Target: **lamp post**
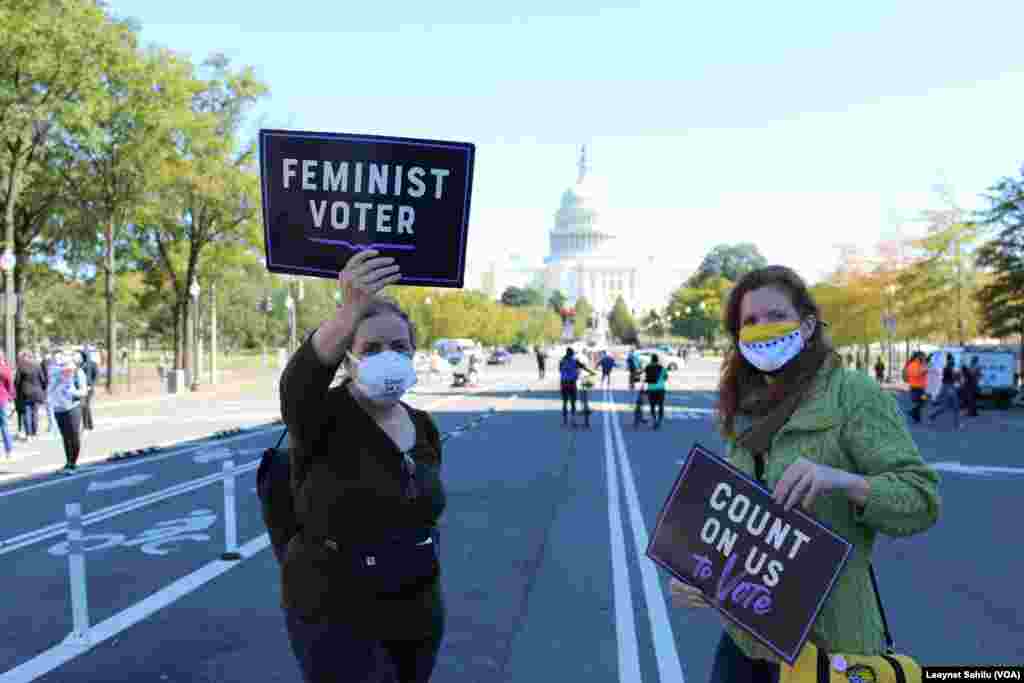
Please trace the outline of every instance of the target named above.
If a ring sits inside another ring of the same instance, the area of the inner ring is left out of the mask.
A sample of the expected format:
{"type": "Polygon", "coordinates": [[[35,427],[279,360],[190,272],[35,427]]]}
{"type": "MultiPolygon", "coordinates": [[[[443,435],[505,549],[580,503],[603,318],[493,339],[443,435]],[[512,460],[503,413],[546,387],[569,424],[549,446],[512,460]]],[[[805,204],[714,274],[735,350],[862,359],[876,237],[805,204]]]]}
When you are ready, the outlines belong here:
{"type": "Polygon", "coordinates": [[[190,332],[188,342],[194,350],[193,363],[191,370],[191,391],[198,391],[199,381],[200,360],[199,355],[199,336],[198,332],[200,328],[198,320],[198,302],[200,291],[200,286],[194,277],[189,288],[189,292],[191,296],[192,313],[189,317],[190,325],[190,332]]]}
{"type": "Polygon", "coordinates": [[[295,301],[290,291],[289,291],[285,300],[285,305],[288,312],[289,330],[289,339],[288,344],[289,354],[293,351],[294,347],[295,333],[295,301]]]}
{"type": "Polygon", "coordinates": [[[209,382],[211,386],[215,384],[217,380],[217,371],[216,367],[217,359],[217,323],[216,312],[215,283],[211,281],[209,292],[209,302],[210,342],[210,353],[209,382]]]}
{"type": "Polygon", "coordinates": [[[15,257],[11,247],[13,238],[8,244],[0,258],[0,269],[4,271],[6,293],[4,310],[5,320],[5,353],[10,367],[17,367],[15,357],[16,353],[14,341],[15,334],[14,329],[16,302],[16,297],[14,292],[13,271],[15,263],[15,257]]]}

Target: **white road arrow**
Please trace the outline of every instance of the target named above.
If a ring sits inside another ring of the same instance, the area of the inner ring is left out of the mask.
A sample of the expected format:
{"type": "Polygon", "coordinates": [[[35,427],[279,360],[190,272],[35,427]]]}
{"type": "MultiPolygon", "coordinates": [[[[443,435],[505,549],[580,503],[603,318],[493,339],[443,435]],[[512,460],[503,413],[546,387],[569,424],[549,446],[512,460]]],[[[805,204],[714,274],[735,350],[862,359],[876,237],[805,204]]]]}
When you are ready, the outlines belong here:
{"type": "Polygon", "coordinates": [[[153,475],[141,474],[135,474],[119,479],[105,482],[97,481],[91,482],[87,490],[89,492],[110,490],[137,485],[149,479],[153,475]]]}
{"type": "Polygon", "coordinates": [[[983,465],[966,465],[959,462],[938,462],[931,465],[937,470],[977,476],[990,476],[994,474],[1007,474],[1024,475],[1024,467],[993,466],[983,465]]]}
{"type": "Polygon", "coordinates": [[[206,464],[220,460],[224,460],[233,456],[234,452],[226,448],[216,448],[204,452],[194,457],[193,462],[200,464],[206,464]]]}

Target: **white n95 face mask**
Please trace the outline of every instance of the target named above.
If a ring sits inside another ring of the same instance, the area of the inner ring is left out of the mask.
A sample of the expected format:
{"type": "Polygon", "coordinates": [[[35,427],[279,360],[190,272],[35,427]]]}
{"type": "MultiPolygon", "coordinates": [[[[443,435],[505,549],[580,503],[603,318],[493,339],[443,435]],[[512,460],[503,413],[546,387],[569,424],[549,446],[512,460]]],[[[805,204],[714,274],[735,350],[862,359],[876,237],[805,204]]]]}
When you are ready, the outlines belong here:
{"type": "Polygon", "coordinates": [[[355,369],[353,380],[363,395],[376,403],[389,404],[397,403],[408,390],[417,383],[417,376],[411,357],[394,351],[384,351],[358,359],[349,352],[349,358],[355,369]]]}

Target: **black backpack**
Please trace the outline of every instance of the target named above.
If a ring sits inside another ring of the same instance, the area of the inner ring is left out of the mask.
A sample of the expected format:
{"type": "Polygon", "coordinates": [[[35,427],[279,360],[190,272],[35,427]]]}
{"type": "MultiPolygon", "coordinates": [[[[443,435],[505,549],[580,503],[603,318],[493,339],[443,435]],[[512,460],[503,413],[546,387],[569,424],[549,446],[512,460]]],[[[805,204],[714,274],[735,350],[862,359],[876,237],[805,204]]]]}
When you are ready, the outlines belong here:
{"type": "Polygon", "coordinates": [[[286,427],[275,446],[264,451],[257,471],[257,494],[260,500],[263,520],[269,534],[273,551],[279,563],[283,562],[287,546],[292,537],[296,535],[300,528],[295,512],[290,480],[291,466],[288,448],[281,449],[281,444],[287,434],[286,427]]]}

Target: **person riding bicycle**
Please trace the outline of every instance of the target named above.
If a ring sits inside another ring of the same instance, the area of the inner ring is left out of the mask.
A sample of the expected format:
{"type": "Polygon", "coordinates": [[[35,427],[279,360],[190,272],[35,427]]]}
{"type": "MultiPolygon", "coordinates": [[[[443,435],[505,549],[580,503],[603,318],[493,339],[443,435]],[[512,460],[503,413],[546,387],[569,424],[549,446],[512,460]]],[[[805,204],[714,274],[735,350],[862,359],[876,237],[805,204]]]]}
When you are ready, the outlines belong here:
{"type": "Polygon", "coordinates": [[[654,430],[659,429],[664,417],[664,405],[668,375],[668,370],[660,364],[657,354],[652,354],[650,363],[645,369],[645,381],[649,406],[654,430]]]}
{"type": "Polygon", "coordinates": [[[561,387],[563,426],[567,426],[569,413],[567,407],[571,403],[571,415],[575,424],[577,389],[577,381],[579,377],[579,371],[582,370],[593,376],[595,372],[588,368],[575,357],[574,350],[569,346],[559,365],[561,380],[561,387]]]}

